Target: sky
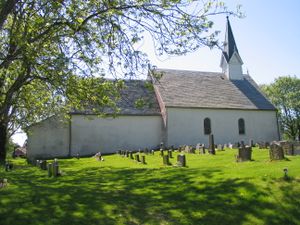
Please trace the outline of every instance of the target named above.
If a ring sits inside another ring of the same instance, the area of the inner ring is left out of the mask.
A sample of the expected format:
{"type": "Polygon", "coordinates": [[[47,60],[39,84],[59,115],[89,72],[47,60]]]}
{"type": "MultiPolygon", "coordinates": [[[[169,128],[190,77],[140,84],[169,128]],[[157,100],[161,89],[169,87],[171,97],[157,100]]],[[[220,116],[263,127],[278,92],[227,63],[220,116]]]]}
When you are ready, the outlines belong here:
{"type": "MultiPolygon", "coordinates": [[[[233,9],[240,4],[245,15],[242,19],[230,16],[230,22],[238,49],[241,57],[244,63],[243,68],[244,74],[248,71],[251,77],[259,84],[270,84],[279,76],[295,75],[300,78],[300,47],[299,43],[300,37],[300,0],[288,0],[284,1],[280,0],[225,0],[226,5],[230,8],[233,9]]],[[[147,53],[151,63],[155,65],[159,68],[180,69],[186,70],[207,71],[221,72],[220,63],[221,51],[216,49],[202,48],[193,53],[178,57],[158,58],[155,54],[150,40],[146,40],[141,49],[147,53]]],[[[214,21],[215,29],[221,31],[219,38],[221,42],[224,41],[226,25],[226,15],[221,15],[211,18],[214,21]]]]}
{"type": "MultiPolygon", "coordinates": [[[[241,57],[244,63],[243,68],[244,74],[248,71],[251,77],[259,84],[271,84],[277,77],[290,75],[300,77],[300,13],[298,12],[300,8],[300,0],[225,0],[226,5],[230,8],[233,9],[240,4],[245,15],[245,18],[230,17],[230,22],[238,49],[241,57]]],[[[220,63],[221,53],[218,49],[211,50],[208,48],[202,48],[195,52],[184,56],[159,59],[154,53],[151,40],[146,39],[140,49],[146,52],[152,64],[160,68],[177,69],[203,71],[221,72],[220,63]]],[[[224,41],[226,25],[226,15],[221,15],[211,18],[214,21],[215,29],[221,31],[219,37],[220,41],[224,41]]],[[[26,134],[19,134],[13,137],[17,143],[22,144],[26,138],[26,134]]]]}

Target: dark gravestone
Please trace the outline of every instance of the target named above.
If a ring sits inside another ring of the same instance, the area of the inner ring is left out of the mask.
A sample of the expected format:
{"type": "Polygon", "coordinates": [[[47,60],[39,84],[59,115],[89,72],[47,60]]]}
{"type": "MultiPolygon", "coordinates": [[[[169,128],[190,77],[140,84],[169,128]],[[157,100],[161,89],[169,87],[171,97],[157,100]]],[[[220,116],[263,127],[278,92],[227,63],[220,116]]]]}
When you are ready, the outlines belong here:
{"type": "Polygon", "coordinates": [[[160,156],[162,156],[163,158],[164,154],[164,150],[162,149],[160,149],[160,156]]]}
{"type": "Polygon", "coordinates": [[[208,148],[209,153],[215,155],[215,149],[214,138],[213,134],[210,134],[209,137],[209,150],[208,148]]]}
{"type": "Polygon", "coordinates": [[[47,170],[47,161],[45,160],[40,160],[40,168],[43,170],[47,170]]]}
{"type": "Polygon", "coordinates": [[[145,157],[145,155],[143,155],[142,154],[141,159],[142,164],[146,164],[145,157]]]}
{"type": "Polygon", "coordinates": [[[134,159],[133,154],[132,150],[131,152],[130,150],[129,153],[130,159],[134,159]]]}
{"type": "Polygon", "coordinates": [[[238,151],[238,155],[236,157],[237,162],[251,161],[252,152],[252,148],[249,146],[243,146],[239,147],[238,151]]]}
{"type": "Polygon", "coordinates": [[[181,154],[177,156],[177,162],[178,166],[183,167],[187,166],[186,165],[186,156],[182,154],[181,154]]]}
{"type": "Polygon", "coordinates": [[[168,156],[169,158],[173,158],[172,155],[172,150],[170,150],[172,149],[168,150],[168,156]]]}
{"type": "Polygon", "coordinates": [[[59,167],[57,159],[55,159],[52,165],[53,169],[53,176],[55,177],[59,176],[59,167]]]}
{"type": "Polygon", "coordinates": [[[170,165],[169,158],[169,156],[168,155],[164,155],[163,158],[163,164],[166,165],[170,165]]]}
{"type": "Polygon", "coordinates": [[[245,145],[244,141],[241,141],[240,147],[245,147],[245,145]]]}
{"type": "Polygon", "coordinates": [[[164,143],[162,141],[160,144],[160,149],[164,149],[164,143]]]}
{"type": "Polygon", "coordinates": [[[139,154],[135,154],[135,161],[140,162],[139,154]]]}
{"type": "Polygon", "coordinates": [[[53,168],[52,163],[48,163],[47,165],[48,177],[51,177],[53,174],[53,168]]]}
{"type": "Polygon", "coordinates": [[[270,160],[280,160],[284,159],[284,154],[282,146],[278,143],[276,142],[272,142],[272,145],[271,143],[269,152],[270,158],[270,160]]]}
{"type": "Polygon", "coordinates": [[[8,161],[5,162],[5,171],[7,172],[12,170],[13,168],[13,163],[8,160],[8,161]]]}

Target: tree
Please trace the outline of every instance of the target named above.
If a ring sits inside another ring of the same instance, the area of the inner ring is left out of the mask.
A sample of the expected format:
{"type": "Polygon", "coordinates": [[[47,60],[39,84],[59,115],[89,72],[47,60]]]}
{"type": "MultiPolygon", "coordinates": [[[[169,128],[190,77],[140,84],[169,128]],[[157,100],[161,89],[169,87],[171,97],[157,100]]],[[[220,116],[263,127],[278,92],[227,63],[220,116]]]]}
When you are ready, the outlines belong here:
{"type": "Polygon", "coordinates": [[[278,110],[281,128],[284,134],[284,137],[290,139],[295,140],[297,137],[300,141],[300,80],[296,77],[286,76],[288,77],[280,77],[273,83],[269,85],[263,85],[262,89],[268,97],[278,110]]]}
{"type": "Polygon", "coordinates": [[[97,110],[108,104],[113,107],[119,90],[122,86],[122,82],[103,80],[103,75],[109,73],[115,77],[120,73],[126,78],[131,77],[138,71],[142,71],[148,63],[145,55],[136,49],[136,44],[142,40],[144,31],[150,33],[152,37],[158,54],[180,55],[197,49],[202,46],[212,47],[218,44],[216,40],[217,31],[211,31],[213,24],[211,16],[222,13],[233,14],[228,12],[224,4],[217,1],[191,1],[169,0],[160,1],[155,0],[9,0],[2,0],[0,4],[0,146],[0,162],[5,160],[5,147],[7,139],[19,127],[25,127],[58,112],[67,112],[72,108],[80,108],[85,106],[81,100],[85,97],[91,105],[98,105],[97,110]]]}

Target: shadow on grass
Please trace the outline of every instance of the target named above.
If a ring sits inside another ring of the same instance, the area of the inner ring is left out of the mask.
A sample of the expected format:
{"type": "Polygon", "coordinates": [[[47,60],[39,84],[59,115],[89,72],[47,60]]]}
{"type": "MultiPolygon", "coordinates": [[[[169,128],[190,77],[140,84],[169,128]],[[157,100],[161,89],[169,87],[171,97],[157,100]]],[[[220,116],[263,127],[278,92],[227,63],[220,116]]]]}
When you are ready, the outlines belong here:
{"type": "Polygon", "coordinates": [[[270,194],[271,190],[259,188],[254,184],[244,179],[228,179],[222,178],[222,171],[215,169],[198,169],[176,168],[151,169],[123,168],[118,169],[109,167],[91,167],[76,171],[69,171],[66,175],[57,179],[47,178],[44,172],[32,167],[25,169],[10,174],[11,187],[0,190],[0,211],[1,225],[10,224],[16,225],[21,224],[103,224],[107,225],[114,224],[233,224],[238,225],[247,222],[251,225],[251,219],[262,224],[295,224],[299,219],[299,209],[294,205],[299,205],[300,194],[299,189],[291,189],[286,194],[286,188],[291,188],[287,183],[283,183],[280,189],[284,194],[284,205],[276,204],[267,200],[265,196],[270,194]]]}

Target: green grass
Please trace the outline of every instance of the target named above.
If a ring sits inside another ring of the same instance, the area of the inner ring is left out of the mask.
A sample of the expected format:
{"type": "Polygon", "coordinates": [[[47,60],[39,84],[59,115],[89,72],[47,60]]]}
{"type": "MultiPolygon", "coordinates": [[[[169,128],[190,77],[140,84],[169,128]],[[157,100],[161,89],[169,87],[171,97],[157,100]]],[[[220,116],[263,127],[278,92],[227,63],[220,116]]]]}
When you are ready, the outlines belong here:
{"type": "MultiPolygon", "coordinates": [[[[157,151],[155,156],[146,156],[147,165],[143,165],[117,155],[105,156],[105,161],[101,162],[92,158],[70,159],[60,160],[60,167],[63,172],[63,176],[56,178],[47,178],[47,172],[26,164],[24,159],[14,160],[15,167],[13,171],[7,172],[0,170],[0,178],[7,178],[9,183],[7,187],[0,189],[0,225],[19,225],[56,224],[67,225],[103,224],[107,225],[114,224],[231,224],[300,224],[300,156],[289,156],[287,160],[270,162],[267,150],[254,149],[251,162],[237,163],[233,160],[237,150],[229,150],[218,152],[215,156],[209,155],[187,154],[187,168],[181,168],[162,165],[162,159],[157,151]],[[283,170],[286,166],[289,170],[291,179],[287,181],[283,179],[283,170]]],[[[175,165],[176,153],[171,161],[175,165]]]]}

